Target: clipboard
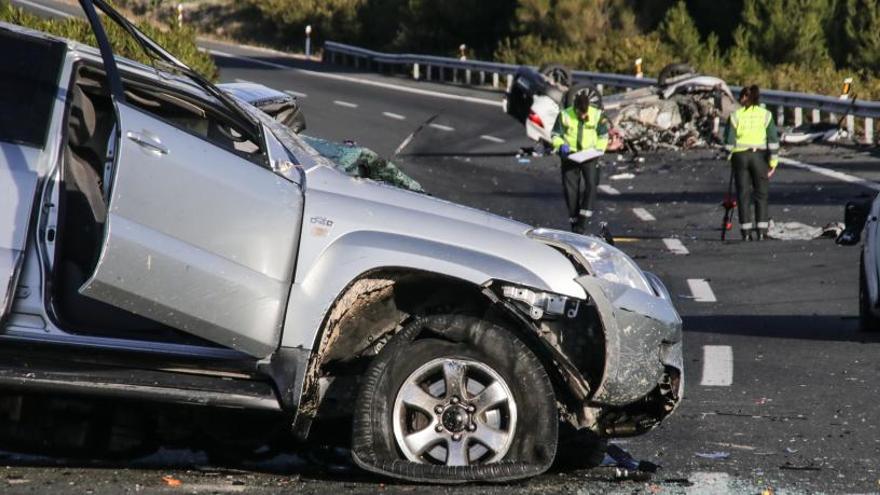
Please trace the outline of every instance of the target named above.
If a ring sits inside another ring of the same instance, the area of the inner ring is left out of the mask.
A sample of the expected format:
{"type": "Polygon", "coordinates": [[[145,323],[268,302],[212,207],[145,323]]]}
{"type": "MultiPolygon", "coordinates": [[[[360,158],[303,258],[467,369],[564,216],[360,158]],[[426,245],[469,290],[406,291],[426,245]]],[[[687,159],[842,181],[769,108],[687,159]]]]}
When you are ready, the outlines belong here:
{"type": "Polygon", "coordinates": [[[604,152],[596,149],[588,149],[568,155],[567,159],[576,163],[583,163],[597,158],[604,155],[604,152]]]}

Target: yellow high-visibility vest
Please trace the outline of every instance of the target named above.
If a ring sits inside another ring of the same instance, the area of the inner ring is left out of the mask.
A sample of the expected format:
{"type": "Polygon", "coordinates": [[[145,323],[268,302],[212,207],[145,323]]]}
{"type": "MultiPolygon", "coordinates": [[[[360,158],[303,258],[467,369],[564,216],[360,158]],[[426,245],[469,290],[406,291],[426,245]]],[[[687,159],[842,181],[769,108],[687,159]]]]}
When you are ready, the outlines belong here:
{"type": "Polygon", "coordinates": [[[562,135],[554,134],[552,137],[552,144],[554,149],[558,149],[564,144],[568,144],[573,152],[594,148],[603,151],[607,148],[608,141],[607,136],[599,136],[597,130],[602,114],[597,107],[589,106],[587,118],[583,123],[580,142],[578,142],[579,124],[579,120],[574,107],[567,107],[560,115],[560,119],[563,132],[562,135]]]}

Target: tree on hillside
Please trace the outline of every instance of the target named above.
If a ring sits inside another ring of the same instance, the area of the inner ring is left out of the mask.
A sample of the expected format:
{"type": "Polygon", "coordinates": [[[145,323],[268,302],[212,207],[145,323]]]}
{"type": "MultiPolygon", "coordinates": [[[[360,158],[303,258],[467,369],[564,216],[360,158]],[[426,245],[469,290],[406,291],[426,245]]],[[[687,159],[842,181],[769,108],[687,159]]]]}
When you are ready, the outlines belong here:
{"type": "Polygon", "coordinates": [[[279,38],[292,36],[301,37],[305,25],[312,25],[317,38],[325,40],[329,36],[339,41],[353,41],[359,39],[361,26],[358,14],[360,9],[368,0],[249,0],[249,2],[260,10],[266,18],[277,25],[283,32],[279,34],[279,38]]]}
{"type": "Polygon", "coordinates": [[[848,54],[847,61],[850,66],[856,69],[868,69],[876,74],[880,73],[880,5],[874,0],[846,0],[845,37],[847,41],[848,54]]]}
{"type": "Polygon", "coordinates": [[[834,0],[776,0],[768,3],[763,0],[745,0],[742,18],[741,30],[735,42],[740,44],[738,48],[754,54],[763,62],[771,65],[792,64],[815,67],[829,65],[831,62],[825,30],[834,0]]]}
{"type": "Polygon", "coordinates": [[[456,54],[460,44],[465,43],[478,57],[486,57],[490,56],[498,41],[508,35],[516,4],[515,0],[483,0],[476,2],[469,0],[407,0],[397,42],[399,47],[415,48],[425,53],[456,54]]]}

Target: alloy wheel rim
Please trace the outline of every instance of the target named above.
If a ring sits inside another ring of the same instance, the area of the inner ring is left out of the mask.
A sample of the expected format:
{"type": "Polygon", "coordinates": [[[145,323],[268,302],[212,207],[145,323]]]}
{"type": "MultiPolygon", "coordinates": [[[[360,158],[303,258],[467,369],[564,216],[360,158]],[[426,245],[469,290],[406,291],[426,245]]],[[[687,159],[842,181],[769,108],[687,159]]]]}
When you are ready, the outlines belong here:
{"type": "Polygon", "coordinates": [[[500,461],[508,452],[516,431],[517,413],[515,400],[504,379],[490,367],[477,361],[461,358],[439,358],[426,363],[409,375],[396,394],[393,410],[393,425],[396,444],[409,461],[450,466],[465,466],[485,464],[500,461]]]}

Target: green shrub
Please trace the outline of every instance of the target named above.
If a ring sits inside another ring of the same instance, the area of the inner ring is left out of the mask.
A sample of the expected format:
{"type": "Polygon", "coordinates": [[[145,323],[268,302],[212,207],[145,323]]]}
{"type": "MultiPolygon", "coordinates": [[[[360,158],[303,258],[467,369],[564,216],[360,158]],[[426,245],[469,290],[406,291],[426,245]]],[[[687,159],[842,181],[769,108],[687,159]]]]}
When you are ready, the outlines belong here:
{"type": "MultiPolygon", "coordinates": [[[[138,28],[190,67],[212,80],[217,80],[218,70],[209,54],[198,50],[196,43],[195,32],[187,28],[172,27],[166,30],[161,30],[150,24],[139,23],[138,28]]],[[[90,45],[96,47],[96,41],[89,24],[84,20],[76,18],[69,18],[61,20],[53,19],[45,19],[31,14],[11,5],[8,0],[0,0],[0,21],[12,23],[90,45]]],[[[133,38],[112,22],[103,22],[104,27],[116,55],[126,57],[144,63],[150,63],[151,61],[133,38]]]]}

